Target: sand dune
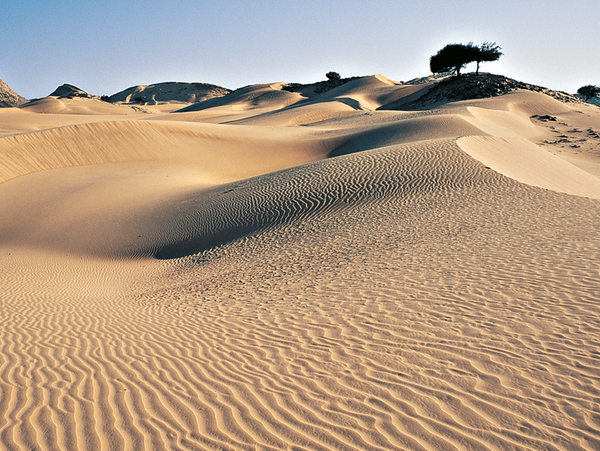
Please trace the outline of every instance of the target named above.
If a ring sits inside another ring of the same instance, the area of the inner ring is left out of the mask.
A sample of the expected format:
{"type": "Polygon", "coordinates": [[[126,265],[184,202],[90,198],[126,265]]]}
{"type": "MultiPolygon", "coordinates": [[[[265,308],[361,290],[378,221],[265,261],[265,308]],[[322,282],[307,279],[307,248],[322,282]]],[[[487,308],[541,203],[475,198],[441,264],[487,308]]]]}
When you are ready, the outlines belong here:
{"type": "Polygon", "coordinates": [[[342,134],[309,129],[257,127],[250,129],[244,127],[166,121],[114,120],[75,125],[8,137],[0,140],[3,157],[0,172],[3,181],[33,172],[64,167],[138,161],[164,161],[176,163],[187,168],[194,166],[225,182],[293,166],[324,158],[332,148],[342,142],[342,134]]]}
{"type": "Polygon", "coordinates": [[[114,94],[109,97],[110,102],[123,102],[127,103],[134,102],[155,104],[163,102],[171,102],[194,103],[203,101],[228,94],[230,90],[219,86],[203,83],[162,82],[150,85],[144,85],[131,87],[118,93],[114,94]]]}
{"type": "Polygon", "coordinates": [[[69,84],[63,84],[50,94],[48,97],[67,98],[78,97],[89,98],[100,97],[89,94],[81,89],[73,85],[69,84]]]}
{"type": "Polygon", "coordinates": [[[395,84],[381,75],[355,80],[321,94],[286,91],[282,82],[248,87],[171,114],[149,113],[92,99],[44,99],[24,108],[0,110],[0,448],[13,450],[140,449],[242,450],[359,449],[524,449],[600,449],[598,275],[600,271],[600,184],[595,136],[600,113],[596,106],[562,103],[540,92],[520,90],[498,97],[436,104],[435,109],[417,108],[411,103],[435,84],[395,84]]]}
{"type": "Polygon", "coordinates": [[[225,96],[212,99],[189,106],[181,110],[181,112],[195,111],[199,111],[207,109],[226,106],[230,107],[234,110],[245,110],[263,107],[279,108],[293,102],[298,101],[301,95],[282,90],[283,83],[274,83],[272,84],[254,85],[238,89],[230,93],[225,96]]]}
{"type": "Polygon", "coordinates": [[[23,109],[37,113],[52,114],[87,115],[120,115],[131,114],[130,109],[113,105],[109,103],[101,101],[100,99],[89,99],[85,97],[64,98],[46,97],[41,99],[30,102],[22,107],[23,109]]]}
{"type": "Polygon", "coordinates": [[[471,156],[497,171],[513,179],[531,185],[559,192],[596,199],[600,199],[600,179],[582,170],[562,159],[546,151],[526,140],[517,138],[509,139],[489,137],[465,137],[457,141],[461,148],[471,156]]]}

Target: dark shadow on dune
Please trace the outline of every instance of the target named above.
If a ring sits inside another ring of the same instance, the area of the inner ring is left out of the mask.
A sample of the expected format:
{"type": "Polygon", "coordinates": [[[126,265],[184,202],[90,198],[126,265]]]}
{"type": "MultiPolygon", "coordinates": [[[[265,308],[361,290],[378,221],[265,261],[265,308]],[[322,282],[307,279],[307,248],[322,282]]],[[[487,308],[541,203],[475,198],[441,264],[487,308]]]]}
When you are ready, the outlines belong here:
{"type": "Polygon", "coordinates": [[[430,89],[436,84],[434,83],[428,83],[426,84],[416,85],[404,88],[403,96],[398,99],[395,99],[380,106],[376,110],[387,111],[405,111],[418,110],[414,103],[418,99],[427,94],[430,89]]]}
{"type": "Polygon", "coordinates": [[[404,144],[432,139],[455,138],[462,136],[482,134],[480,130],[460,117],[448,115],[412,117],[396,120],[356,132],[351,135],[342,143],[330,151],[328,155],[329,158],[400,144],[404,144]]]}
{"type": "Polygon", "coordinates": [[[347,97],[338,97],[340,98],[336,98],[336,100],[356,110],[361,110],[363,109],[358,101],[354,99],[347,97]]]}
{"type": "Polygon", "coordinates": [[[227,229],[220,230],[210,234],[195,237],[163,247],[153,256],[158,260],[175,259],[203,252],[241,239],[249,236],[261,230],[267,224],[249,224],[245,225],[241,225],[227,229]]]}

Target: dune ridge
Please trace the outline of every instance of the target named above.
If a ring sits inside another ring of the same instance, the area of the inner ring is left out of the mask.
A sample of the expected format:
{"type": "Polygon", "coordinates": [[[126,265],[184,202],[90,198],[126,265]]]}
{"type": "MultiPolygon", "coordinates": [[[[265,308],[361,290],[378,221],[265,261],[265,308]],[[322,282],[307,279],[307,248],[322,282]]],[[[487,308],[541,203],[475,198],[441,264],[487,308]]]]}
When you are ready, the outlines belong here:
{"type": "Polygon", "coordinates": [[[73,125],[0,138],[0,147],[4,156],[0,169],[1,181],[38,171],[77,166],[138,161],[177,161],[209,167],[211,172],[220,175],[230,174],[230,178],[239,179],[260,173],[265,170],[265,165],[273,164],[273,170],[290,165],[299,164],[323,157],[331,145],[326,136],[320,139],[314,131],[285,129],[276,131],[257,127],[252,131],[218,125],[185,123],[114,120],[73,125]],[[261,153],[267,153],[272,161],[251,163],[258,152],[251,150],[256,147],[260,148],[261,153]],[[243,141],[254,141],[243,149],[243,141]]]}
{"type": "MultiPolygon", "coordinates": [[[[580,148],[543,145],[558,133],[535,115],[556,117],[557,128],[574,142],[600,115],[594,106],[561,103],[543,93],[518,90],[498,97],[447,102],[430,109],[398,109],[434,85],[398,85],[383,77],[366,77],[315,96],[281,91],[283,83],[251,86],[180,113],[152,114],[121,108],[126,114],[46,113],[30,108],[0,114],[0,124],[7,124],[0,146],[0,448],[10,450],[122,449],[127,450],[347,450],[514,449],[591,450],[600,448],[600,323],[597,313],[600,266],[598,178],[571,161],[596,161],[593,136],[580,148]]],[[[81,98],[78,106],[95,105],[96,100],[81,98]]]]}
{"type": "Polygon", "coordinates": [[[109,102],[122,102],[126,103],[135,102],[146,104],[155,104],[161,102],[171,102],[194,103],[225,95],[231,92],[229,89],[214,85],[205,83],[164,82],[148,85],[133,86],[108,97],[109,102]]]}

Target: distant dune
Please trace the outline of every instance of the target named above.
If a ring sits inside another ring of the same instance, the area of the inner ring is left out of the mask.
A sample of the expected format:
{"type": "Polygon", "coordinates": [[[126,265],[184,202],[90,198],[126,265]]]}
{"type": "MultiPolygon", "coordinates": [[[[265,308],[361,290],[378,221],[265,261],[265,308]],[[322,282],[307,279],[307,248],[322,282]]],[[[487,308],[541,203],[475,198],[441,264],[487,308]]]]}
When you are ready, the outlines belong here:
{"type": "Polygon", "coordinates": [[[72,85],[62,85],[50,96],[0,111],[0,437],[1,449],[230,450],[449,450],[453,449],[600,450],[600,298],[600,109],[567,94],[484,73],[459,79],[426,77],[399,84],[379,74],[326,84],[265,83],[232,90],[199,83],[165,83],[133,87],[103,100],[72,85]]]}
{"type": "Polygon", "coordinates": [[[167,102],[174,101],[186,103],[191,103],[200,102],[209,99],[223,96],[231,92],[230,90],[219,86],[202,83],[165,82],[149,85],[135,86],[110,96],[109,102],[123,102],[127,103],[134,102],[146,104],[147,103],[154,104],[160,102],[167,102]]]}
{"type": "Polygon", "coordinates": [[[72,97],[82,97],[89,98],[98,97],[89,94],[77,87],[69,84],[63,84],[54,91],[48,96],[53,97],[60,97],[58,98],[65,97],[67,98],[72,97]]]}

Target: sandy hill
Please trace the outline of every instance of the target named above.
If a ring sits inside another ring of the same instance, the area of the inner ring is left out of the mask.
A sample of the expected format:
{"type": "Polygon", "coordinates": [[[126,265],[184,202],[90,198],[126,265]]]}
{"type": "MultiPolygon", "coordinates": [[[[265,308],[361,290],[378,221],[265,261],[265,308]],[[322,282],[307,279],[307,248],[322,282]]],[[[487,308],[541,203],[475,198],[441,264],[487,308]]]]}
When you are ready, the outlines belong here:
{"type": "Polygon", "coordinates": [[[129,103],[133,102],[147,104],[155,104],[161,102],[174,102],[191,103],[200,102],[205,100],[223,96],[232,91],[222,87],[210,84],[202,83],[165,82],[148,85],[134,86],[108,97],[110,102],[122,102],[129,103]]]}
{"type": "Polygon", "coordinates": [[[400,91],[395,83],[380,75],[366,77],[357,77],[316,92],[315,85],[304,85],[290,89],[290,84],[282,83],[261,84],[241,88],[221,98],[195,104],[176,111],[178,113],[199,112],[192,117],[201,117],[205,121],[242,124],[303,125],[314,123],[331,118],[354,113],[358,110],[373,110],[385,103],[413,92],[413,87],[400,91]]]}
{"type": "Polygon", "coordinates": [[[23,107],[0,109],[0,442],[5,449],[262,450],[600,449],[600,316],[600,108],[524,84],[488,77],[396,83],[380,75],[354,79],[317,94],[314,89],[287,90],[287,82],[249,86],[172,113],[155,106],[118,105],[87,97],[50,96],[23,107]]]}
{"type": "Polygon", "coordinates": [[[49,97],[67,98],[74,97],[92,98],[97,97],[89,94],[81,89],[75,86],[68,84],[63,84],[50,94],[49,93],[49,97]]]}
{"type": "Polygon", "coordinates": [[[253,109],[264,106],[272,108],[278,108],[297,101],[300,97],[282,89],[285,85],[279,82],[274,84],[266,84],[247,86],[228,93],[224,96],[211,99],[207,101],[202,101],[184,108],[176,112],[199,111],[217,107],[227,106],[232,108],[243,109],[253,109]]]}
{"type": "Polygon", "coordinates": [[[21,105],[27,102],[27,99],[19,95],[4,82],[0,78],[0,108],[11,107],[16,107],[21,105]]]}
{"type": "Polygon", "coordinates": [[[22,122],[13,123],[13,125],[22,125],[28,123],[35,129],[44,129],[46,124],[54,122],[61,125],[76,122],[87,122],[89,118],[74,119],[76,115],[89,116],[120,116],[130,114],[134,112],[139,112],[150,113],[146,109],[136,106],[124,106],[116,105],[103,101],[97,96],[88,95],[74,96],[69,95],[60,97],[50,96],[33,100],[22,106],[21,109],[28,112],[45,114],[37,120],[26,120],[22,122]],[[66,116],[59,120],[48,116],[49,114],[66,116]],[[44,125],[37,125],[40,123],[44,125]]]}
{"type": "Polygon", "coordinates": [[[394,105],[388,105],[387,108],[404,109],[426,107],[430,108],[436,104],[464,100],[487,98],[506,94],[518,90],[526,90],[534,92],[541,92],[562,102],[569,103],[582,103],[581,99],[577,96],[518,81],[503,76],[485,73],[480,75],[466,74],[460,77],[448,76],[428,77],[411,81],[406,84],[425,84],[431,87],[422,96],[409,102],[405,102],[394,105]]]}

